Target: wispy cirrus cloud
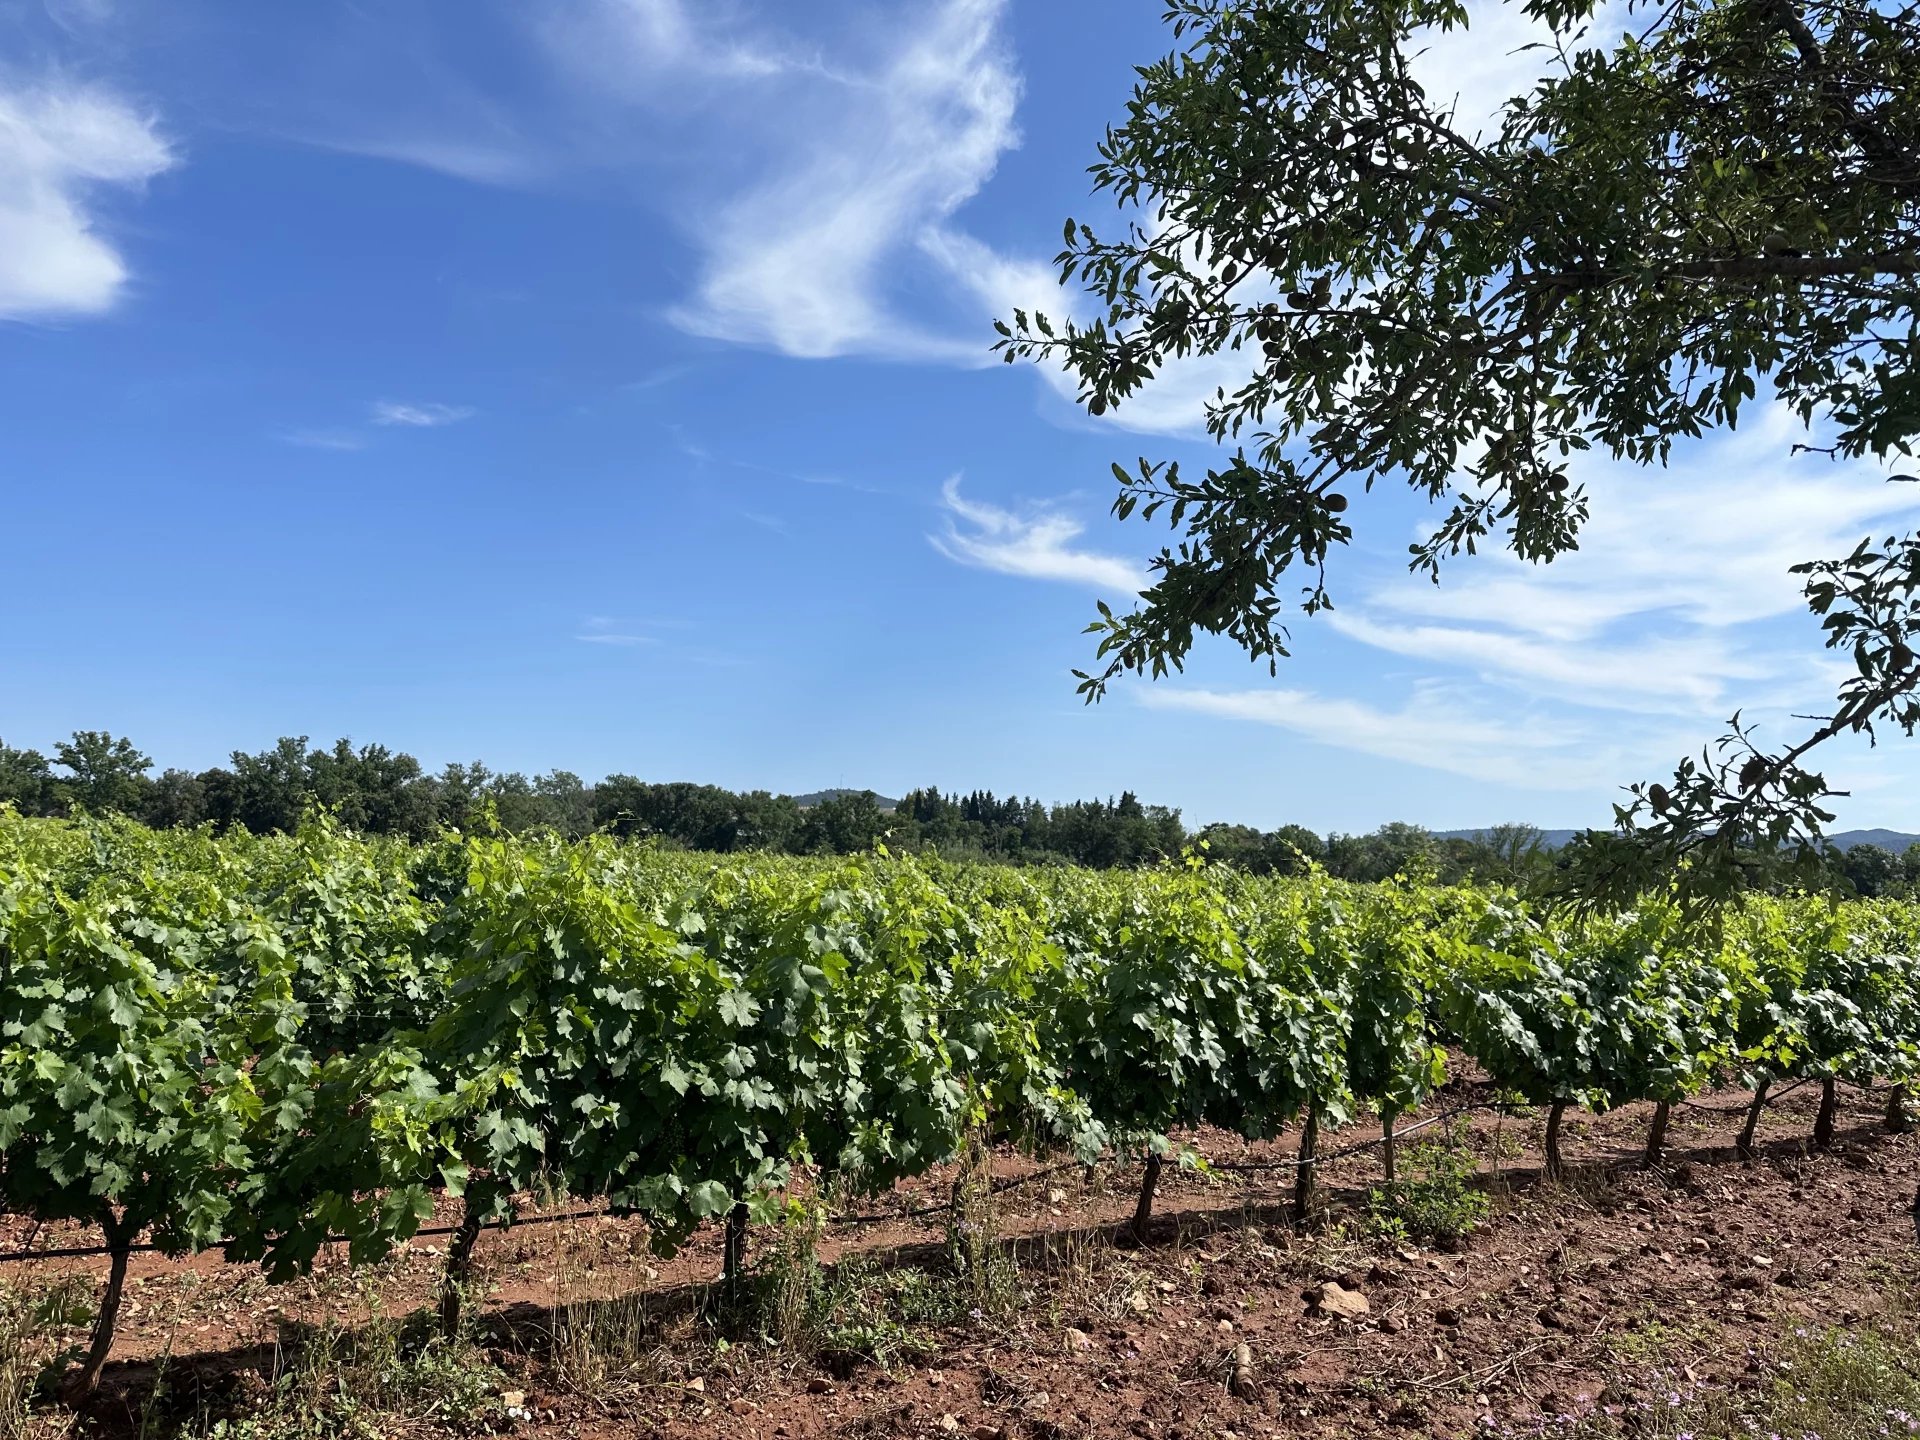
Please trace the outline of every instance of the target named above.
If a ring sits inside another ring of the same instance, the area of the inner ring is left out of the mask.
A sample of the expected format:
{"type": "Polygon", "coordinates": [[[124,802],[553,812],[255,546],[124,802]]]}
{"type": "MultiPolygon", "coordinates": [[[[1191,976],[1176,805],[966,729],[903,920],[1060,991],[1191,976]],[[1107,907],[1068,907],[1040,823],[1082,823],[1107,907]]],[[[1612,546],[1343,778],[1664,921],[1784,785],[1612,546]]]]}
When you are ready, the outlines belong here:
{"type": "Polygon", "coordinates": [[[660,643],[659,637],[629,633],[601,632],[588,631],[574,635],[576,640],[586,643],[619,647],[652,646],[660,643]]]}
{"type": "Polygon", "coordinates": [[[915,8],[890,49],[869,67],[848,76],[822,74],[798,109],[807,120],[774,144],[767,169],[704,213],[692,231],[704,252],[695,292],[669,312],[676,324],[696,334],[771,348],[804,359],[853,354],[981,365],[990,360],[984,318],[977,333],[942,332],[898,302],[902,280],[916,268],[947,269],[963,244],[946,231],[958,210],[981,189],[1018,136],[1014,118],[1021,85],[1000,30],[1006,0],[941,0],[915,8]]]}
{"type": "Polygon", "coordinates": [[[646,618],[637,619],[603,615],[589,615],[582,620],[573,638],[578,642],[616,648],[652,647],[664,644],[666,637],[659,632],[680,632],[692,629],[692,622],[679,619],[646,618]]]}
{"type": "MultiPolygon", "coordinates": [[[[1804,434],[1790,413],[1757,411],[1749,428],[1686,445],[1665,469],[1639,468],[1584,456],[1574,467],[1592,508],[1579,548],[1541,566],[1493,550],[1443,569],[1441,583],[1383,571],[1350,603],[1319,621],[1346,643],[1335,691],[1351,686],[1406,694],[1387,704],[1299,688],[1239,689],[1142,688],[1141,703],[1275,726],[1331,746],[1525,789],[1593,787],[1656,774],[1713,737],[1734,709],[1776,742],[1805,732],[1795,715],[1821,706],[1846,668],[1823,649],[1790,566],[1808,558],[1845,555],[1866,533],[1920,525],[1920,493],[1868,465],[1839,465],[1790,451],[1804,434]]],[[[1870,773],[1850,750],[1843,760],[1848,775],[1870,773]]]]}
{"type": "Polygon", "coordinates": [[[284,442],[302,448],[347,452],[363,450],[366,446],[366,438],[352,431],[333,429],[297,429],[281,433],[280,437],[284,442]]]}
{"type": "Polygon", "coordinates": [[[688,435],[679,426],[669,426],[669,432],[678,451],[701,467],[729,470],[820,488],[843,490],[869,495],[888,496],[894,492],[829,472],[800,471],[720,454],[688,435]]]}
{"type": "Polygon", "coordinates": [[[54,78],[23,86],[0,83],[0,319],[42,320],[102,314],[122,296],[130,274],[120,252],[103,236],[94,203],[101,191],[136,189],[179,163],[178,153],[159,131],[157,119],[108,89],[54,78]]]}
{"type": "Polygon", "coordinates": [[[644,101],[660,82],[684,84],[691,77],[734,80],[765,79],[795,72],[830,73],[818,52],[752,23],[740,7],[725,0],[704,0],[697,8],[682,0],[591,0],[587,3],[558,6],[536,19],[535,25],[547,45],[575,71],[614,98],[627,102],[644,101]]]}
{"type": "Polygon", "coordinates": [[[1360,615],[1337,611],[1327,617],[1330,626],[1360,644],[1437,666],[1458,666],[1489,680],[1517,682],[1561,701],[1602,708],[1673,714],[1717,714],[1732,707],[1729,698],[1743,686],[1768,678],[1776,668],[1761,657],[1708,635],[1648,636],[1606,643],[1566,644],[1480,629],[1421,623],[1385,623],[1360,615]]]}
{"type": "Polygon", "coordinates": [[[436,428],[460,422],[473,417],[477,412],[473,406],[436,403],[406,403],[384,400],[375,402],[371,409],[371,420],[375,425],[420,428],[436,428]]]}
{"type": "MultiPolygon", "coordinates": [[[[1003,31],[1008,0],[911,0],[856,28],[827,8],[778,10],[713,0],[564,0],[525,20],[551,73],[535,88],[540,103],[517,110],[499,105],[462,79],[445,84],[449,112],[481,119],[479,146],[462,143],[454,127],[400,123],[393,135],[347,141],[346,147],[427,166],[483,183],[554,185],[573,173],[628,175],[680,225],[696,256],[691,288],[665,313],[686,332],[806,359],[855,355],[921,362],[985,365],[991,334],[979,297],[997,286],[992,252],[958,228],[957,214],[982,188],[1019,137],[1015,119],[1022,83],[1003,31]]],[[[1001,270],[1032,273],[1038,265],[1004,260],[1001,270]]]]}
{"type": "Polygon", "coordinates": [[[610,616],[589,616],[583,620],[574,637],[577,642],[620,648],[628,648],[661,644],[660,637],[645,631],[648,622],[622,621],[610,616]]]}
{"type": "Polygon", "coordinates": [[[1505,102],[1527,92],[1548,75],[1563,73],[1573,54],[1589,46],[1612,46],[1633,17],[1625,0],[1604,0],[1574,29],[1559,31],[1524,7],[1493,0],[1472,0],[1465,6],[1466,23],[1446,31],[1432,26],[1415,42],[1411,72],[1427,93],[1430,103],[1453,114],[1455,128],[1468,136],[1497,132],[1505,102]]]}
{"type": "Polygon", "coordinates": [[[684,363],[659,366],[633,380],[621,383],[616,388],[624,393],[642,393],[674,384],[693,372],[694,366],[684,363]]]}
{"type": "MultiPolygon", "coordinates": [[[[699,336],[810,359],[853,355],[924,363],[989,364],[992,315],[980,301],[983,269],[1033,273],[1041,254],[1001,261],[968,234],[964,212],[1017,142],[1021,75],[1006,31],[1010,0],[905,0],[883,7],[846,3],[780,7],[769,0],[546,0],[538,6],[317,7],[290,11],[270,47],[238,37],[223,122],[329,149],[421,167],[470,182],[547,194],[591,189],[598,201],[664,215],[689,247],[690,260],[661,268],[686,280],[659,308],[675,326],[699,336]]],[[[178,0],[212,27],[225,22],[212,0],[178,0]]]]}
{"type": "Polygon", "coordinates": [[[927,537],[936,550],[957,563],[1028,579],[1060,581],[1135,595],[1149,583],[1144,571],[1122,557],[1080,548],[1073,543],[1084,533],[1085,524],[1057,510],[1041,508],[1022,514],[964,497],[957,476],[947,479],[941,490],[941,505],[946,513],[943,531],[927,537]]]}
{"type": "Polygon", "coordinates": [[[1755,413],[1748,428],[1689,444],[1662,470],[1581,457],[1573,475],[1588,493],[1591,516],[1575,549],[1542,566],[1495,551],[1452,565],[1438,585],[1403,574],[1363,588],[1360,602],[1334,617],[1335,628],[1364,645],[1585,706],[1723,718],[1734,707],[1802,707],[1830,694],[1834,672],[1804,611],[1803,582],[1790,567],[1809,558],[1844,555],[1871,530],[1920,524],[1920,492],[1867,463],[1835,465],[1822,457],[1791,454],[1805,433],[1791,413],[1778,405],[1755,413]]]}
{"type": "Polygon", "coordinates": [[[1541,789],[1590,790],[1619,780],[1612,753],[1595,753],[1592,733],[1542,724],[1536,718],[1488,713],[1471,693],[1438,683],[1417,685],[1396,709],[1359,699],[1293,688],[1223,690],[1154,686],[1139,689],[1138,703],[1156,710],[1186,712],[1271,726],[1314,742],[1383,759],[1429,768],[1484,782],[1541,789]]]}

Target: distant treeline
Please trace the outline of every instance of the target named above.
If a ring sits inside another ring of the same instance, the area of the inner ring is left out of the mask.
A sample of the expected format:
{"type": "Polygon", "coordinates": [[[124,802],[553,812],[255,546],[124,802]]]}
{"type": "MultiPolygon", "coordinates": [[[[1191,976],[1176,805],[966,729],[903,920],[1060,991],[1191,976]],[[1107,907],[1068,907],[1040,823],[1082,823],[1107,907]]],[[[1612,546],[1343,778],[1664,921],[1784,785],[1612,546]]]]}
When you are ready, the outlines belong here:
{"type": "MultiPolygon", "coordinates": [[[[312,806],[324,806],[357,831],[424,839],[444,827],[466,828],[482,819],[514,833],[545,829],[573,838],[598,830],[705,851],[848,855],[880,845],[959,858],[1109,868],[1155,863],[1193,846],[1254,873],[1296,873],[1317,862],[1338,878],[1372,882],[1417,867],[1443,882],[1474,879],[1532,886],[1552,876],[1557,857],[1539,828],[1503,824],[1469,838],[1436,836],[1423,827],[1396,821],[1366,835],[1320,834],[1296,824],[1269,831],[1217,823],[1189,831],[1177,809],[1143,803],[1134,795],[1052,804],[979,790],[959,795],[925,787],[890,803],[871,791],[843,791],[805,797],[612,775],[591,784],[561,769],[534,777],[458,762],[430,775],[414,757],[377,744],[312,747],[306,737],[287,737],[260,753],[233,752],[229,767],[161,770],[129,741],[102,731],[82,731],[44,752],[0,744],[0,801],[30,815],[119,812],[157,827],[240,825],[255,833],[292,830],[312,806]]],[[[1865,895],[1909,893],[1920,887],[1920,845],[1903,857],[1863,844],[1833,858],[1837,877],[1865,895]]]]}

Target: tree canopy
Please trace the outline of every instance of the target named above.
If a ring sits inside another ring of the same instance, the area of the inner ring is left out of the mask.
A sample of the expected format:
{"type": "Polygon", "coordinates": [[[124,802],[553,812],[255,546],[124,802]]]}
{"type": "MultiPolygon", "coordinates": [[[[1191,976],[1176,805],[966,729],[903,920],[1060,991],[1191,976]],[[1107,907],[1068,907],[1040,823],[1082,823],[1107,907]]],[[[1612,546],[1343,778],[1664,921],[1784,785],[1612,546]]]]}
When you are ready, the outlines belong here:
{"type": "MultiPolygon", "coordinates": [[[[303,736],[283,737],[265,751],[231,753],[231,766],[150,774],[153,763],[128,740],[93,730],[53,746],[57,759],[0,741],[0,805],[30,816],[119,813],[158,828],[203,826],[263,833],[295,831],[318,809],[346,830],[423,841],[446,829],[583,837],[597,831],[625,840],[710,853],[862,854],[878,846],[958,860],[1113,869],[1166,865],[1192,853],[1255,875],[1299,875],[1316,864],[1338,879],[1370,882],[1411,873],[1451,882],[1478,878],[1537,892],[1550,883],[1560,864],[1539,830],[1521,824],[1444,837],[1407,822],[1391,822],[1366,835],[1319,834],[1296,823],[1265,831],[1244,824],[1215,824],[1189,831],[1178,809],[1145,802],[1136,794],[1051,804],[983,789],[950,793],[928,785],[889,802],[869,790],[832,791],[801,797],[683,782],[650,782],[622,773],[591,783],[558,768],[539,776],[493,771],[481,762],[451,764],[431,775],[414,756],[379,744],[314,746],[303,736]]],[[[1910,893],[1920,881],[1920,849],[1903,860],[1880,850],[1856,863],[1834,851],[1821,880],[1868,894],[1910,893]]]]}
{"type": "MultiPolygon", "coordinates": [[[[1415,79],[1416,56],[1434,33],[1469,23],[1456,0],[1171,0],[1175,52],[1141,70],[1123,121],[1107,131],[1091,175],[1123,208],[1116,233],[1069,220],[1059,274],[1092,296],[1092,313],[1060,319],[1018,311],[999,325],[1003,357],[1065,365],[1091,414],[1124,405],[1180,357],[1244,353],[1247,374],[1207,403],[1206,428],[1229,452],[1201,477],[1149,458],[1118,466],[1117,516],[1162,517],[1175,531],[1135,609],[1098,618],[1098,663],[1080,678],[1089,701],[1126,673],[1159,677],[1182,665],[1198,633],[1225,635],[1272,668],[1288,653],[1288,616],[1329,606],[1328,554],[1351,539],[1350,493],[1403,482],[1437,502],[1440,518],[1409,560],[1438,581],[1447,560],[1491,542],[1542,563],[1575,546],[1589,507],[1569,460],[1589,449],[1641,466],[1664,463],[1676,441],[1734,423],[1764,385],[1805,422],[1808,447],[1838,457],[1905,457],[1920,426],[1920,379],[1913,370],[1920,233],[1920,14],[1914,5],[1824,0],[1671,0],[1630,5],[1625,33],[1605,33],[1596,0],[1525,0],[1526,13],[1552,29],[1546,76],[1482,129],[1462,122],[1415,79]]],[[[1920,723],[1914,637],[1920,534],[1807,560],[1807,602],[1856,671],[1800,743],[1764,751],[1735,716],[1729,732],[1664,783],[1638,784],[1616,812],[1622,833],[1588,844],[1588,893],[1628,893],[1682,869],[1701,894],[1732,889],[1757,852],[1784,847],[1813,865],[1829,787],[1802,759],[1831,736],[1920,723]]]]}

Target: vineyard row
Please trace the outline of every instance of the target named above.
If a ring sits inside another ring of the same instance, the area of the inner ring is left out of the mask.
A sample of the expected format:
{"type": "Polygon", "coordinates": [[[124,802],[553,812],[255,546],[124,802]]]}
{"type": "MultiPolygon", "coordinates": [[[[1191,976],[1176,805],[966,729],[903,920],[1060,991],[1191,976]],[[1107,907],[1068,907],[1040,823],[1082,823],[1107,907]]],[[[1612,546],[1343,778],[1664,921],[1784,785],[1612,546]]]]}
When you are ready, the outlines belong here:
{"type": "Polygon", "coordinates": [[[1564,1114],[1651,1100],[1657,1151],[1668,1107],[1727,1077],[1757,1086],[1743,1145],[1771,1084],[1824,1081],[1817,1140],[1831,1136],[1833,1082],[1909,1084],[1920,1066],[1919,909],[1899,903],[1751,897],[1705,928],[1654,902],[1615,916],[1547,917],[1501,889],[1263,879],[1200,863],[1125,874],[962,867],[882,856],[831,862],[670,854],[614,841],[455,835],[422,845],[356,837],[320,820],[287,837],[150,831],[126,821],[30,821],[0,809],[0,1208],[39,1220],[97,1223],[113,1264],[80,1385],[91,1386],[108,1352],[127,1255],[141,1236],[172,1254],[220,1243],[277,1282],[304,1273],[330,1239],[370,1263],[419,1231],[442,1193],[462,1199],[442,1317],[454,1324],[475,1235],[528,1191],[557,1191],[644,1218],[654,1247],[668,1254],[705,1220],[723,1221],[730,1274],[751,1221],[771,1216],[796,1177],[845,1198],[880,1192],[990,1142],[1091,1159],[1109,1151],[1147,1155],[1141,1223],[1172,1132],[1209,1124],[1263,1140],[1297,1124],[1308,1163],[1321,1134],[1371,1116],[1392,1178],[1395,1122],[1445,1083],[1449,1050],[1469,1058],[1514,1102],[1547,1107],[1547,1168],[1558,1169],[1564,1114]]]}

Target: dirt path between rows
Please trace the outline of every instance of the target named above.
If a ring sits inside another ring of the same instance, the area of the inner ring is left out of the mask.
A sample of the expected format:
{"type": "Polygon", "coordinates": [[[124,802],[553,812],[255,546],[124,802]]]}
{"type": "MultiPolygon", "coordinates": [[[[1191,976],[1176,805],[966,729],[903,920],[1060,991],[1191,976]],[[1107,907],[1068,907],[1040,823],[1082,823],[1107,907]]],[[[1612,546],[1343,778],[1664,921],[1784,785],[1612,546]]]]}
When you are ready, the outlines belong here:
{"type": "MultiPolygon", "coordinates": [[[[501,1400],[480,1413],[397,1424],[390,1434],[503,1430],[548,1440],[623,1437],[1086,1436],[1208,1437],[1529,1432],[1545,1417],[1638,1403],[1686,1388],[1753,1384],[1761,1351],[1784,1329],[1855,1325],[1888,1305],[1889,1283],[1912,1276],[1920,1144],[1885,1132],[1873,1097],[1843,1090],[1837,1143],[1823,1153],[1809,1143],[1817,1092],[1809,1087],[1769,1110],[1755,1163],[1742,1164],[1731,1149],[1743,1096],[1729,1091],[1675,1112],[1665,1164],[1640,1170],[1648,1106],[1571,1122],[1564,1145],[1574,1171],[1558,1186],[1539,1177],[1542,1120],[1476,1115],[1459,1123],[1496,1206],[1492,1220],[1452,1254],[1368,1240],[1358,1224],[1380,1163],[1372,1151],[1325,1166],[1314,1233],[1296,1236],[1290,1222],[1291,1170],[1211,1175],[1170,1169],[1161,1184],[1152,1243],[1136,1248],[1125,1234],[1139,1173],[1133,1167],[1069,1168],[997,1197],[994,1224],[1021,1258],[1014,1306],[917,1333],[927,1352],[859,1365],[719,1331],[699,1311],[719,1267],[719,1236],[705,1233],[670,1262],[650,1259],[639,1223],[603,1217],[485,1234],[478,1249],[501,1400]],[[626,1336],[622,1367],[587,1386],[549,1343],[559,1306],[592,1318],[598,1302],[626,1336]],[[1302,1297],[1328,1280],[1364,1299],[1364,1313],[1342,1317],[1302,1297]]],[[[280,1288],[212,1253],[179,1261],[136,1255],[121,1332],[92,1429],[122,1431],[152,1388],[162,1356],[170,1392],[224,1395],[263,1383],[287,1332],[400,1314],[431,1301],[445,1241],[423,1240],[358,1273],[330,1252],[313,1277],[280,1288]]],[[[945,1217],[934,1216],[830,1229],[819,1250],[823,1262],[944,1264],[945,1217]]],[[[0,1250],[90,1243],[86,1231],[0,1218],[0,1250]]],[[[69,1260],[7,1266],[0,1279],[37,1288],[102,1273],[100,1261],[69,1260]]],[[[1213,1162],[1285,1158],[1293,1139],[1253,1147],[1211,1132],[1189,1137],[1213,1162]]],[[[899,1212],[947,1199],[949,1175],[905,1186],[865,1209],[899,1212]]],[[[1032,1161],[1002,1155],[995,1170],[1003,1180],[1032,1169],[1032,1161]]],[[[778,1236],[755,1234],[761,1258],[778,1236]]]]}

